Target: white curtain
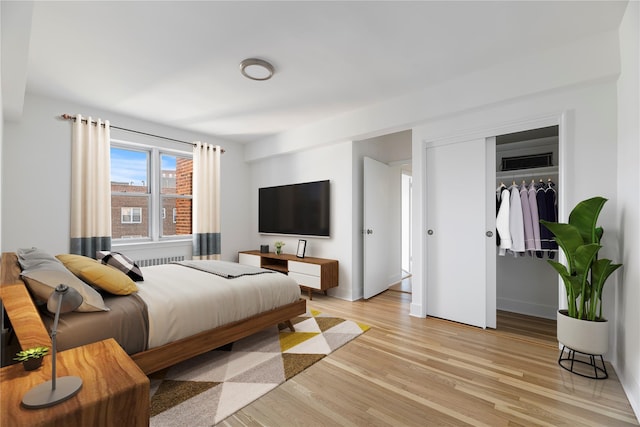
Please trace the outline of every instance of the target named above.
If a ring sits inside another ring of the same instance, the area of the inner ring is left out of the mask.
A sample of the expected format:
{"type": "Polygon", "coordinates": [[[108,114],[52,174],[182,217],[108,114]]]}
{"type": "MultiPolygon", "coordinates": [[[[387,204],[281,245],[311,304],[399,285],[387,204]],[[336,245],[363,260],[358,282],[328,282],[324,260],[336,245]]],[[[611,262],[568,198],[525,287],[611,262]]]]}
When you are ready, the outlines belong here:
{"type": "Polygon", "coordinates": [[[73,125],[72,140],[71,202],[71,219],[70,252],[95,258],[97,250],[111,250],[111,200],[110,177],[110,128],[109,121],[88,117],[84,118],[78,114],[73,125]]]}
{"type": "Polygon", "coordinates": [[[193,150],[193,227],[192,231],[193,237],[193,259],[219,259],[221,251],[220,220],[220,167],[221,147],[196,141],[193,150]]]}

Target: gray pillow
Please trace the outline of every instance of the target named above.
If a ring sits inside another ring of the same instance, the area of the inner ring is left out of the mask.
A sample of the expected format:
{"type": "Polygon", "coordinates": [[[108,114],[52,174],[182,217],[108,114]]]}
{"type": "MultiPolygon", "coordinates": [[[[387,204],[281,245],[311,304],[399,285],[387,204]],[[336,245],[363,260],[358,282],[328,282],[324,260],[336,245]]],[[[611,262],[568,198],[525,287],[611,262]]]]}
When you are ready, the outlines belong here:
{"type": "Polygon", "coordinates": [[[23,271],[28,271],[32,269],[41,268],[46,266],[51,269],[63,271],[65,269],[63,264],[53,256],[45,251],[34,247],[30,248],[21,248],[16,251],[18,257],[18,261],[23,271]]]}
{"type": "Polygon", "coordinates": [[[55,289],[57,285],[64,284],[77,290],[83,298],[82,304],[74,311],[83,312],[109,311],[102,297],[98,292],[81,280],[68,270],[55,257],[35,248],[26,250],[18,250],[18,256],[21,266],[25,265],[21,274],[30,291],[35,298],[46,302],[55,289]],[[24,263],[20,261],[21,251],[24,263]]]}

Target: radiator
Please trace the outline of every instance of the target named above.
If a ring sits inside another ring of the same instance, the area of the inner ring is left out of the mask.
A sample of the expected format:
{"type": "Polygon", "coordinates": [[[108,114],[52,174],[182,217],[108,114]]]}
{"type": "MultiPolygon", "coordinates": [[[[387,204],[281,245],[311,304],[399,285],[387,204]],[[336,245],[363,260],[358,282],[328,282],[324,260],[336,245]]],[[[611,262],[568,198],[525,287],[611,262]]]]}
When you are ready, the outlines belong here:
{"type": "Polygon", "coordinates": [[[160,257],[147,259],[137,260],[134,262],[140,267],[144,267],[158,265],[166,264],[174,262],[182,261],[186,258],[183,256],[170,256],[168,257],[160,257]]]}

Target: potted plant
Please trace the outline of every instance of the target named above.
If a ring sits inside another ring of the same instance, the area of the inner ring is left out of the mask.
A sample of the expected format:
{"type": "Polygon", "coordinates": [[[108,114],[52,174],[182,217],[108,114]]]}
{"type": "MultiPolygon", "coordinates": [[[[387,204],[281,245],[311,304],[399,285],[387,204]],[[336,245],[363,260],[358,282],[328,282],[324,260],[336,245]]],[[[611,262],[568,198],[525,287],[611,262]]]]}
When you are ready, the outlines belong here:
{"type": "Polygon", "coordinates": [[[602,313],[602,293],[605,282],[612,273],[622,265],[613,263],[610,259],[598,258],[598,252],[602,247],[600,243],[603,235],[603,229],[595,224],[607,199],[600,197],[593,197],[577,204],[570,214],[568,223],[558,223],[541,220],[541,224],[553,234],[558,245],[565,255],[566,265],[553,260],[548,260],[549,264],[558,272],[564,283],[568,306],[566,310],[559,310],[557,318],[557,340],[571,350],[590,355],[602,355],[608,350],[608,324],[602,313]]]}
{"type": "Polygon", "coordinates": [[[285,244],[284,242],[280,241],[276,241],[274,244],[275,250],[275,254],[278,255],[282,254],[282,248],[285,244]]]}
{"type": "Polygon", "coordinates": [[[29,371],[34,370],[40,367],[42,363],[42,359],[48,352],[49,348],[45,346],[39,346],[17,352],[14,360],[22,362],[25,370],[29,371]]]}

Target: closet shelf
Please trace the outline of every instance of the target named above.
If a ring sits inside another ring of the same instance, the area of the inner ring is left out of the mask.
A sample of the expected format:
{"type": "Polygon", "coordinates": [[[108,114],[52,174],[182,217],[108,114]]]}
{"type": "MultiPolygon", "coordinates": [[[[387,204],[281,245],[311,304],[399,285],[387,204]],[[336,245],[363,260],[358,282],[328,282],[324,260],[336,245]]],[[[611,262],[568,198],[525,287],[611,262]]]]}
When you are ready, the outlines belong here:
{"type": "Polygon", "coordinates": [[[518,180],[526,178],[539,178],[543,179],[548,177],[557,178],[558,172],[558,166],[552,166],[550,167],[546,167],[523,169],[507,171],[500,171],[496,172],[496,179],[501,180],[518,180]]]}

